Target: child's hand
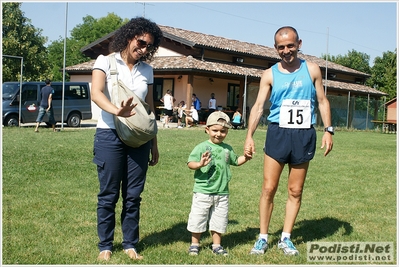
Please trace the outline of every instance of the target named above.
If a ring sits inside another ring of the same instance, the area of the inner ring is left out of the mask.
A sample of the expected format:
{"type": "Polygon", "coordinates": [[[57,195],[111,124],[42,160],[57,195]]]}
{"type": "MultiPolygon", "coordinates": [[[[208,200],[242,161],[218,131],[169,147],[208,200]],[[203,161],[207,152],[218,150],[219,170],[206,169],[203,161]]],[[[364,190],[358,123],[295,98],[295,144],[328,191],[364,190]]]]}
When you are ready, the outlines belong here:
{"type": "Polygon", "coordinates": [[[201,157],[200,164],[201,167],[205,166],[209,164],[211,160],[211,153],[208,151],[207,151],[203,153],[201,157]]]}

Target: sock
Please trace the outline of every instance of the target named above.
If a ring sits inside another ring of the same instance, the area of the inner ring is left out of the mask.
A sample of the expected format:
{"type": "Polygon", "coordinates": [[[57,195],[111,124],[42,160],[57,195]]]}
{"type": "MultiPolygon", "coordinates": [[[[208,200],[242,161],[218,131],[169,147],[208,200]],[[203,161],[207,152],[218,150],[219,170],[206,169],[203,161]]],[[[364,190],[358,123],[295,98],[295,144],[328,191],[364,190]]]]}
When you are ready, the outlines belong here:
{"type": "Polygon", "coordinates": [[[191,246],[198,246],[198,248],[200,244],[198,243],[191,243],[191,246]]]}
{"type": "Polygon", "coordinates": [[[219,245],[221,244],[212,244],[212,249],[214,249],[221,246],[219,245]]]}
{"type": "Polygon", "coordinates": [[[286,238],[290,239],[291,233],[283,232],[282,231],[281,240],[281,241],[285,240],[283,239],[286,238]]]}
{"type": "Polygon", "coordinates": [[[259,239],[265,239],[267,243],[268,239],[268,234],[259,234],[259,239]]]}

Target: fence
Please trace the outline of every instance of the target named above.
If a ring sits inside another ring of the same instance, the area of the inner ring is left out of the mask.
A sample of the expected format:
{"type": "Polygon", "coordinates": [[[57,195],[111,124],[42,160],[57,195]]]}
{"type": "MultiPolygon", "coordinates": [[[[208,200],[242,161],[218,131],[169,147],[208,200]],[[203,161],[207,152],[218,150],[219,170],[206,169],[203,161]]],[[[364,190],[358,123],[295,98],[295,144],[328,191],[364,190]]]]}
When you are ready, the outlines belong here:
{"type": "MultiPolygon", "coordinates": [[[[373,120],[384,120],[385,116],[385,110],[384,101],[380,100],[372,99],[368,97],[362,97],[358,96],[354,97],[344,96],[335,96],[329,95],[327,97],[330,103],[332,125],[335,127],[350,128],[362,130],[370,129],[374,129],[379,126],[371,121],[373,120]]],[[[322,126],[323,125],[318,109],[317,114],[317,126],[322,126]]]]}

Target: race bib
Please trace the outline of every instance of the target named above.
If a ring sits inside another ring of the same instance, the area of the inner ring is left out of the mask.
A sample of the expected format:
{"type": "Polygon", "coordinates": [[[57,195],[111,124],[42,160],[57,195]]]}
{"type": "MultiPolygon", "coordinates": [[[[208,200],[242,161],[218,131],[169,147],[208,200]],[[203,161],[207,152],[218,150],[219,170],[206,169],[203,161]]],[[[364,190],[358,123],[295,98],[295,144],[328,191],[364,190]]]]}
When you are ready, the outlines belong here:
{"type": "Polygon", "coordinates": [[[279,126],[283,128],[299,128],[306,129],[311,127],[311,111],[310,100],[303,100],[287,99],[283,101],[280,110],[280,119],[279,126]]]}

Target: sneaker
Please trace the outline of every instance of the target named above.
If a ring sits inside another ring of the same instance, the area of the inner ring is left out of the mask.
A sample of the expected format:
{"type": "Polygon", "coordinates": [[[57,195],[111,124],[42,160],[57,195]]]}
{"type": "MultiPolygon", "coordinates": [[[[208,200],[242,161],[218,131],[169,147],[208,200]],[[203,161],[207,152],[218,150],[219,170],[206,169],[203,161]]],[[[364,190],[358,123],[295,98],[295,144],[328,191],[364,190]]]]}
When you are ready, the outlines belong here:
{"type": "Polygon", "coordinates": [[[180,129],[184,127],[181,126],[176,127],[180,129]]]}
{"type": "Polygon", "coordinates": [[[221,246],[215,248],[211,251],[215,254],[218,255],[228,256],[228,252],[221,246]]]}
{"type": "Polygon", "coordinates": [[[188,251],[189,255],[196,256],[199,254],[199,246],[190,246],[188,251]]]}
{"type": "Polygon", "coordinates": [[[105,250],[101,251],[97,259],[99,260],[106,261],[110,260],[112,252],[109,250],[105,250]]]}
{"type": "Polygon", "coordinates": [[[139,255],[136,250],[135,248],[128,248],[130,249],[125,249],[124,252],[128,255],[130,259],[137,260],[142,260],[143,258],[143,256],[139,255]]]}
{"type": "Polygon", "coordinates": [[[279,240],[278,244],[278,248],[283,250],[283,251],[285,255],[298,255],[299,253],[298,251],[290,239],[286,237],[283,241],[279,240]]]}
{"type": "Polygon", "coordinates": [[[266,240],[262,238],[263,239],[258,239],[255,243],[253,248],[251,249],[250,254],[264,254],[266,251],[268,247],[267,241],[266,240]]]}

